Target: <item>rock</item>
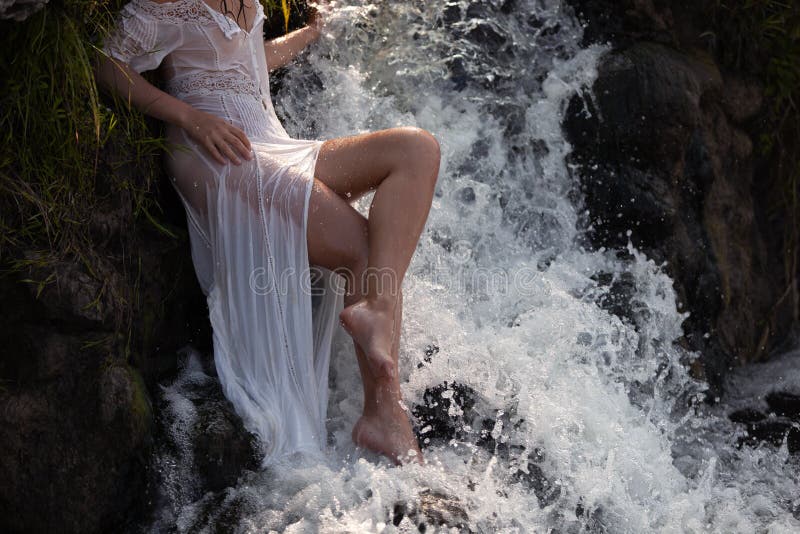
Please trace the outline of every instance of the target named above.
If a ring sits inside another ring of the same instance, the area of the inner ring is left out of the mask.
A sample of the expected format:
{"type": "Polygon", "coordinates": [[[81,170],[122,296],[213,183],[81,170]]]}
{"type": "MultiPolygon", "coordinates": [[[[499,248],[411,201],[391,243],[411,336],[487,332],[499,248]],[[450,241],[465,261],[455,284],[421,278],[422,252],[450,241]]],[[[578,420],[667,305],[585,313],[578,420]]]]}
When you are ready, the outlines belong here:
{"type": "Polygon", "coordinates": [[[767,415],[760,411],[750,408],[747,408],[739,410],[732,413],[728,416],[730,420],[737,423],[746,424],[754,423],[766,419],[767,415]]]}
{"type": "Polygon", "coordinates": [[[423,360],[417,364],[417,369],[424,367],[426,363],[430,363],[434,355],[438,354],[439,350],[438,345],[434,344],[430,344],[425,347],[423,354],[423,360]]]}
{"type": "Polygon", "coordinates": [[[787,446],[790,453],[794,454],[800,452],[800,429],[788,419],[782,418],[775,418],[755,422],[747,424],[747,436],[739,440],[739,445],[747,445],[753,447],[766,443],[776,446],[781,446],[786,439],[787,446]]]}
{"type": "Polygon", "coordinates": [[[607,291],[601,293],[595,302],[601,308],[631,324],[636,324],[634,313],[634,297],[636,293],[636,287],[634,278],[632,273],[625,272],[616,277],[611,273],[599,273],[591,277],[596,280],[601,287],[608,287],[607,291]]]}
{"type": "MultiPolygon", "coordinates": [[[[675,43],[674,15],[669,3],[656,0],[570,0],[569,3],[585,26],[583,41],[585,45],[610,42],[614,45],[622,47],[644,40],[668,44],[675,43]]],[[[687,9],[683,5],[677,14],[687,9]]]]}
{"type": "MultiPolygon", "coordinates": [[[[503,462],[510,477],[509,482],[522,484],[525,488],[534,492],[542,508],[555,501],[560,494],[560,488],[545,473],[541,465],[544,460],[544,452],[538,449],[528,452],[524,446],[507,442],[508,429],[518,429],[524,421],[514,419],[509,411],[488,407],[475,390],[463,384],[449,384],[445,382],[436,386],[427,388],[423,396],[424,404],[414,406],[412,412],[418,421],[417,437],[422,447],[426,448],[432,444],[455,440],[473,443],[503,462]],[[480,425],[480,430],[472,429],[473,423],[480,425]],[[489,413],[497,414],[491,418],[484,415],[489,413]]],[[[429,346],[432,355],[439,350],[434,350],[429,346]]],[[[397,526],[400,520],[396,509],[397,526]]]]}
{"type": "Polygon", "coordinates": [[[486,20],[477,20],[471,22],[470,26],[466,34],[469,39],[478,44],[485,50],[492,51],[497,51],[507,43],[509,39],[508,36],[504,35],[504,31],[496,25],[486,20]]]}
{"type": "Polygon", "coordinates": [[[467,204],[474,204],[476,199],[475,190],[471,187],[465,187],[457,191],[457,197],[462,203],[467,204]]]}
{"type": "Polygon", "coordinates": [[[548,477],[541,465],[544,461],[544,454],[540,449],[536,449],[526,455],[524,447],[509,447],[518,450],[513,452],[515,457],[523,458],[520,460],[511,460],[511,480],[521,484],[526,488],[533,491],[537,498],[541,509],[555,502],[561,494],[561,487],[548,477]]]}
{"type": "Polygon", "coordinates": [[[473,532],[469,525],[469,517],[463,506],[457,498],[429,490],[420,492],[418,501],[411,503],[399,503],[395,504],[392,516],[392,523],[398,527],[405,518],[417,527],[420,532],[426,532],[429,526],[438,527],[456,528],[461,532],[473,532]]]}
{"type": "Polygon", "coordinates": [[[0,19],[22,21],[41,9],[47,4],[47,0],[0,0],[0,19]]]}
{"type": "Polygon", "coordinates": [[[723,95],[721,102],[728,117],[736,124],[742,124],[751,119],[762,109],[764,97],[762,88],[757,82],[750,80],[743,80],[735,77],[731,77],[725,80],[723,95]]]}
{"type": "Polygon", "coordinates": [[[800,409],[800,396],[790,394],[782,392],[771,392],[766,399],[769,407],[773,413],[769,415],[759,410],[751,408],[746,408],[735,411],[728,416],[731,421],[745,426],[748,434],[738,440],[738,446],[747,445],[753,447],[766,443],[776,446],[781,446],[786,441],[788,451],[792,454],[800,454],[800,409]]]}
{"type": "MultiPolygon", "coordinates": [[[[756,360],[788,333],[773,309],[781,286],[773,281],[783,276],[780,266],[767,255],[767,233],[761,225],[753,192],[754,158],[751,138],[735,124],[754,112],[750,108],[730,118],[722,101],[732,77],[723,77],[712,58],[699,52],[685,52],[657,42],[634,42],[606,55],[601,61],[592,99],[584,101],[578,96],[570,104],[563,128],[574,148],[570,161],[576,164],[588,211],[589,237],[594,245],[625,251],[629,240],[658,263],[666,262],[666,268],[675,283],[680,309],[692,312],[684,324],[688,349],[701,352],[700,362],[713,391],[720,389],[722,380],[730,365],[756,360]]],[[[746,89],[731,90],[745,94],[746,89]]]]}
{"type": "Polygon", "coordinates": [[[6,430],[0,434],[0,446],[4,452],[0,457],[0,526],[5,532],[105,532],[127,519],[132,509],[142,505],[152,417],[143,381],[131,367],[112,364],[104,369],[86,364],[98,354],[80,357],[78,352],[70,352],[71,360],[60,380],[47,381],[34,388],[15,388],[0,395],[0,424],[6,430]]]}
{"type": "Polygon", "coordinates": [[[255,437],[245,430],[240,419],[234,412],[229,402],[225,399],[217,398],[203,403],[200,407],[198,420],[193,430],[194,457],[198,472],[202,478],[204,490],[218,491],[235,484],[244,471],[256,469],[258,465],[257,447],[255,437]]]}
{"type": "MultiPolygon", "coordinates": [[[[202,499],[192,504],[198,512],[191,517],[191,523],[188,527],[187,532],[205,532],[219,534],[236,532],[241,530],[242,518],[256,516],[259,512],[263,512],[255,501],[239,494],[230,495],[225,492],[207,493],[202,499]]],[[[165,525],[166,531],[174,525],[165,525]]]]}
{"type": "Polygon", "coordinates": [[[242,420],[234,411],[232,404],[225,398],[218,380],[209,370],[214,367],[210,357],[203,357],[195,351],[185,351],[176,379],[165,382],[157,399],[158,417],[157,449],[153,459],[154,465],[151,486],[158,496],[162,508],[177,515],[182,508],[210,493],[217,493],[235,484],[245,472],[257,469],[261,458],[257,438],[245,429],[242,420]]]}
{"type": "MultiPolygon", "coordinates": [[[[131,199],[116,191],[116,201],[99,204],[90,224],[92,259],[63,258],[56,262],[33,251],[22,251],[13,259],[27,265],[23,271],[0,277],[0,296],[4,320],[0,325],[0,426],[0,448],[0,531],[86,533],[115,531],[132,517],[146,511],[149,456],[153,444],[154,418],[147,386],[176,368],[176,350],[190,339],[205,339],[209,326],[203,297],[193,273],[188,243],[179,226],[169,228],[178,238],[171,238],[147,224],[132,225],[131,199]]],[[[185,225],[182,206],[175,219],[185,225]]]]}
{"type": "Polygon", "coordinates": [[[418,422],[417,438],[423,448],[433,441],[445,441],[464,438],[466,434],[464,428],[475,416],[474,407],[477,394],[473,389],[468,386],[456,383],[451,385],[445,382],[441,384],[427,388],[423,396],[423,403],[413,407],[412,413],[418,422]]]}
{"type": "Polygon", "coordinates": [[[775,391],[770,393],[766,397],[766,401],[770,409],[778,416],[788,418],[796,422],[800,423],[800,395],[793,394],[786,392],[775,391]]]}
{"type": "Polygon", "coordinates": [[[461,11],[459,3],[449,3],[444,6],[442,11],[441,20],[446,24],[450,25],[460,21],[461,19],[461,11]]]}
{"type": "Polygon", "coordinates": [[[449,79],[457,91],[461,91],[467,87],[470,79],[464,59],[461,55],[455,55],[446,59],[445,63],[449,72],[449,79]]]}

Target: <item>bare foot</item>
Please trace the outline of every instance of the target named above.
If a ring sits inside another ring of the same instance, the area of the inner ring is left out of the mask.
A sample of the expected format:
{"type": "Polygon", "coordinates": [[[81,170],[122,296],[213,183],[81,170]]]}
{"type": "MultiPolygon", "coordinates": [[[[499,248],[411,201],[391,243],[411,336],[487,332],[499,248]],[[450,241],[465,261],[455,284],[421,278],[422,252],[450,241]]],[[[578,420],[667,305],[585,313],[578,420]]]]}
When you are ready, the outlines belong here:
{"type": "Polygon", "coordinates": [[[357,422],[353,429],[352,434],[353,441],[359,446],[388,457],[398,465],[415,461],[422,464],[422,455],[407,416],[404,412],[398,410],[396,414],[389,419],[363,415],[357,422]]]}
{"type": "Polygon", "coordinates": [[[391,302],[363,299],[343,309],[339,316],[343,326],[366,355],[367,361],[374,378],[393,378],[395,373],[395,365],[391,351],[394,339],[394,308],[391,302]]]}

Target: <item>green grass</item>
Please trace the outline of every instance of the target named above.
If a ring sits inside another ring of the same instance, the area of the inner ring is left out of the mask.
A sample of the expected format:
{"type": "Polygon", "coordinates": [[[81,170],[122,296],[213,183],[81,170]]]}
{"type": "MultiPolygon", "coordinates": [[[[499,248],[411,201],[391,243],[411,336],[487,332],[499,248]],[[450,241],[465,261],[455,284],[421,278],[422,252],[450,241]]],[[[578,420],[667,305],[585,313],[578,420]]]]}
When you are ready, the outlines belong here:
{"type": "Polygon", "coordinates": [[[5,56],[0,63],[0,130],[3,136],[0,154],[0,261],[24,268],[26,261],[17,257],[20,251],[37,251],[38,261],[56,261],[70,255],[89,256],[91,216],[102,203],[123,190],[131,192],[136,216],[153,208],[147,194],[157,173],[154,156],[164,144],[150,130],[142,116],[122,106],[107,107],[103,104],[95,84],[92,67],[97,44],[111,23],[116,4],[102,4],[80,0],[55,1],[23,23],[3,23],[0,27],[0,48],[5,56]],[[114,170],[131,161],[142,170],[136,181],[115,178],[114,170]],[[113,142],[124,145],[113,158],[104,153],[103,149],[113,142]]]}
{"type": "MultiPolygon", "coordinates": [[[[100,44],[123,1],[55,0],[23,23],[0,21],[0,49],[3,55],[0,65],[0,132],[3,136],[0,151],[0,262],[12,261],[17,250],[38,250],[42,258],[57,259],[69,254],[79,254],[92,244],[87,235],[92,215],[100,204],[123,191],[129,193],[134,204],[133,213],[157,225],[151,190],[158,173],[156,156],[164,147],[158,131],[150,126],[142,115],[119,104],[109,107],[104,106],[93,77],[92,64],[100,44]],[[134,163],[140,171],[135,180],[116,178],[116,169],[134,163]],[[103,151],[111,142],[117,147],[113,155],[103,151]]],[[[278,0],[269,0],[265,5],[273,17],[279,12],[278,0]]]]}

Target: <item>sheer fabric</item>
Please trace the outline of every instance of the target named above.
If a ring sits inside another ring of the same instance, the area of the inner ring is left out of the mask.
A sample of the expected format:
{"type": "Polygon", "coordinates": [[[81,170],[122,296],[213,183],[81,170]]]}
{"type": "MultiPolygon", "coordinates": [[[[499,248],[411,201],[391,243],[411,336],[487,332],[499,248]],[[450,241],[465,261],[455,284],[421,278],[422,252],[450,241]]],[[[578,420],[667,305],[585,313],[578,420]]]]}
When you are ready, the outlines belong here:
{"type": "Polygon", "coordinates": [[[276,115],[270,97],[262,30],[264,16],[260,4],[249,32],[201,0],[182,0],[161,4],[145,0],[133,0],[124,7],[117,27],[105,44],[105,53],[141,72],[160,66],[167,92],[200,110],[220,116],[243,130],[252,143],[254,158],[240,165],[217,163],[181,129],[168,124],[166,135],[174,148],[167,158],[169,174],[187,212],[194,268],[207,299],[214,338],[214,360],[223,390],[248,428],[259,437],[264,449],[264,464],[298,451],[317,453],[324,449],[330,347],[342,301],[342,278],[322,268],[310,272],[306,238],[308,206],[316,160],[323,141],[290,138],[276,115]]]}

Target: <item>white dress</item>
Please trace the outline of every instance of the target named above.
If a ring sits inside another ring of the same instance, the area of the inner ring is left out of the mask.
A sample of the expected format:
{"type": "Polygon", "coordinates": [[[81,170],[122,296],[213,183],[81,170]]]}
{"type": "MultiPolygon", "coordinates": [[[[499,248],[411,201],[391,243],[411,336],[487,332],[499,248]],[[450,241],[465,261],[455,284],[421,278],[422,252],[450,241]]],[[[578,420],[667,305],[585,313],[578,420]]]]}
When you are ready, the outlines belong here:
{"type": "Polygon", "coordinates": [[[255,158],[240,165],[217,163],[179,127],[167,125],[167,137],[174,148],[167,157],[169,174],[187,212],[194,267],[208,303],[213,335],[215,365],[225,394],[250,430],[259,437],[264,449],[264,465],[293,452],[320,453],[326,445],[325,415],[327,406],[330,347],[343,301],[343,278],[325,269],[309,270],[306,232],[308,206],[316,160],[323,141],[292,139],[280,124],[271,102],[262,32],[264,17],[260,3],[250,33],[201,0],[182,0],[161,4],[145,0],[133,0],[124,7],[116,29],[105,42],[105,53],[141,72],[160,67],[167,92],[196,108],[221,117],[243,130],[251,141],[255,158]]]}

